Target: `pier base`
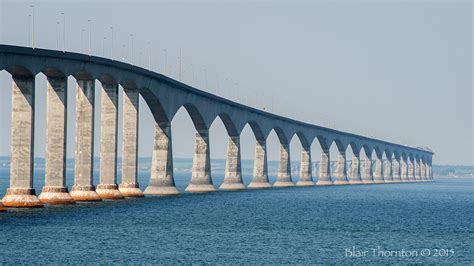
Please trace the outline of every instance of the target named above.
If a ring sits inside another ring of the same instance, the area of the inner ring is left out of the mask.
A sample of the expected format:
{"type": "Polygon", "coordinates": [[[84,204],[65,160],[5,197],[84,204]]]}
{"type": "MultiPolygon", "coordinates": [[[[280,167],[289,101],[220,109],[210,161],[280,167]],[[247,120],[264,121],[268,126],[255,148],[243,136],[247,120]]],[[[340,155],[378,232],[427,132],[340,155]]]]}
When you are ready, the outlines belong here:
{"type": "Polygon", "coordinates": [[[101,199],[114,200],[124,199],[124,197],[119,190],[117,184],[98,184],[96,189],[96,193],[98,194],[101,199]]]}
{"type": "Polygon", "coordinates": [[[6,194],[2,199],[2,203],[5,207],[22,208],[34,208],[43,207],[43,204],[38,198],[35,194],[35,190],[33,189],[12,188],[8,188],[6,194]]]}
{"type": "Polygon", "coordinates": [[[220,190],[231,191],[245,190],[246,188],[246,187],[243,183],[239,183],[235,182],[237,183],[222,183],[220,187],[219,188],[220,190]]]}
{"type": "Polygon", "coordinates": [[[143,193],[148,196],[176,196],[180,194],[180,193],[176,187],[174,186],[157,186],[149,185],[145,190],[143,193]]]}
{"type": "Polygon", "coordinates": [[[86,186],[82,185],[74,185],[71,192],[70,193],[71,197],[76,201],[84,202],[91,201],[102,201],[101,197],[96,193],[95,188],[94,186],[90,185],[86,186]]]}
{"type": "Polygon", "coordinates": [[[144,193],[140,190],[139,185],[138,183],[123,183],[119,185],[119,190],[121,194],[125,197],[144,197],[144,193]]]}
{"type": "Polygon", "coordinates": [[[196,193],[200,193],[215,192],[216,190],[216,189],[213,184],[190,184],[186,187],[185,191],[187,192],[196,193]]]}
{"type": "Polygon", "coordinates": [[[275,188],[282,187],[292,187],[296,185],[291,181],[276,181],[273,185],[273,187],[277,187],[275,188]]]}
{"type": "Polygon", "coordinates": [[[267,189],[272,188],[272,185],[268,182],[251,182],[248,186],[247,188],[252,189],[267,189]]]}
{"type": "Polygon", "coordinates": [[[333,182],[329,180],[319,180],[316,182],[316,186],[328,186],[333,185],[333,182]]]}
{"type": "Polygon", "coordinates": [[[300,180],[302,181],[297,181],[296,186],[302,187],[307,186],[313,186],[316,184],[312,181],[306,181],[300,180]]]}
{"type": "Polygon", "coordinates": [[[75,204],[74,200],[68,192],[68,190],[66,187],[44,186],[40,195],[38,196],[39,200],[45,204],[54,205],[60,205],[75,204]]]}

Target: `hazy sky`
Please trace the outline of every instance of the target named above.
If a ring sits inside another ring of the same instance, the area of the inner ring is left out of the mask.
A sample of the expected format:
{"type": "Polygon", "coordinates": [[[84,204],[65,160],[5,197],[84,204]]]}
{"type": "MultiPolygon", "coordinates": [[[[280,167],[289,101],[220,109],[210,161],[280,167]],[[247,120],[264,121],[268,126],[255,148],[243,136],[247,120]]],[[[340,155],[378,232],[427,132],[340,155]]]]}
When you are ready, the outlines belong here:
{"type": "MultiPolygon", "coordinates": [[[[273,99],[274,112],[317,124],[412,146],[429,146],[435,151],[434,163],[459,164],[474,164],[473,122],[472,19],[473,6],[471,1],[264,1],[257,2],[243,1],[182,1],[175,3],[166,1],[67,1],[14,1],[0,0],[0,43],[28,46],[28,14],[32,13],[30,3],[35,4],[35,42],[37,47],[57,49],[58,41],[56,22],[62,22],[60,12],[66,13],[66,50],[71,51],[89,50],[89,31],[88,18],[92,20],[92,54],[111,57],[111,34],[110,25],[114,27],[114,56],[130,61],[131,41],[130,33],[134,35],[133,48],[134,63],[147,67],[149,58],[153,69],[162,72],[165,59],[170,65],[171,76],[177,78],[178,50],[182,50],[184,82],[238,101],[271,109],[273,99]],[[194,79],[191,64],[194,68],[194,79]]],[[[0,74],[0,155],[9,155],[10,149],[11,77],[3,70],[0,74]]],[[[174,157],[192,157],[194,129],[187,113],[182,108],[172,122],[174,157]]],[[[37,76],[37,110],[36,115],[35,156],[44,156],[45,122],[45,76],[37,76]]],[[[140,156],[151,156],[153,118],[142,101],[140,119],[140,156]]],[[[227,138],[223,124],[217,119],[211,129],[211,157],[224,158],[227,138]]],[[[69,78],[70,91],[68,119],[68,156],[72,157],[74,150],[74,80],[69,78]]],[[[248,126],[242,136],[243,158],[252,158],[255,140],[248,126]]],[[[270,159],[278,158],[277,137],[273,132],[268,142],[270,159]]],[[[295,137],[291,144],[292,159],[299,159],[300,145],[295,137]]],[[[96,127],[96,153],[98,150],[100,125],[96,127]]],[[[316,141],[311,149],[318,150],[316,141]]],[[[319,154],[313,154],[314,159],[319,160],[319,154]]],[[[60,48],[63,36],[59,35],[60,48]]]]}

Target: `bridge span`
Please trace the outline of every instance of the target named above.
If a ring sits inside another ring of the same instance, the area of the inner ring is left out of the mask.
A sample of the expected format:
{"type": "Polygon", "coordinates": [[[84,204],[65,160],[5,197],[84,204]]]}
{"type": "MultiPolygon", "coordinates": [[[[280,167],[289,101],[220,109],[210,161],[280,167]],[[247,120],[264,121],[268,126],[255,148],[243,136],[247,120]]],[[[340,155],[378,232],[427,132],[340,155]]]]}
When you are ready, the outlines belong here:
{"type": "Polygon", "coordinates": [[[172,146],[170,121],[180,108],[184,107],[189,114],[196,130],[192,174],[187,192],[211,192],[216,190],[211,177],[209,138],[209,128],[217,116],[221,118],[228,134],[228,145],[225,178],[220,190],[234,190],[297,186],[363,184],[432,181],[432,151],[426,148],[415,148],[310,124],[284,117],[243,105],[192,87],[158,73],[122,62],[78,53],[4,45],[0,45],[0,71],[5,70],[12,75],[12,108],[10,186],[2,200],[5,207],[40,207],[44,204],[68,204],[80,201],[96,201],[148,195],[174,195],[179,194],[174,182],[173,173],[172,146]],[[35,75],[42,73],[47,77],[46,102],[46,157],[45,184],[38,197],[33,187],[33,168],[35,101],[35,75]],[[137,181],[137,163],[139,95],[143,97],[151,111],[156,122],[149,186],[142,192],[137,181]],[[76,94],[76,105],[75,174],[73,188],[68,192],[65,176],[66,158],[67,79],[70,75],[77,81],[76,94]],[[241,179],[240,133],[248,123],[256,138],[253,178],[247,188],[241,179]],[[100,81],[101,89],[100,183],[93,185],[94,94],[96,80],[100,81]],[[272,129],[276,132],[280,145],[280,159],[276,183],[271,184],[268,177],[266,140],[272,129]],[[289,142],[296,135],[302,145],[301,162],[299,180],[295,185],[291,175],[289,142]],[[117,140],[119,104],[122,105],[123,118],[121,183],[117,185],[117,140]],[[310,146],[316,140],[322,148],[318,181],[312,178],[310,146]],[[338,147],[336,172],[331,173],[329,149],[333,142],[338,147]],[[350,147],[353,152],[351,170],[346,169],[346,151],[350,147]],[[119,84],[123,89],[123,102],[118,102],[119,84]],[[363,151],[368,159],[361,162],[360,155],[363,151]]]}

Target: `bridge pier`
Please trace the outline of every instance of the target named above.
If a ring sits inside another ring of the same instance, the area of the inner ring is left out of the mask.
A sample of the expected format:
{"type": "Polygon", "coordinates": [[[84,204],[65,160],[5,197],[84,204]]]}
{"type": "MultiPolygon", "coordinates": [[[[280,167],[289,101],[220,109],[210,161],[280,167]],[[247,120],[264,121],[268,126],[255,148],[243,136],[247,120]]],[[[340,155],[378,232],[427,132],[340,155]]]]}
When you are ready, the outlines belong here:
{"type": "Polygon", "coordinates": [[[138,89],[125,86],[123,88],[123,114],[122,143],[122,174],[121,183],[119,186],[119,190],[124,197],[143,197],[144,195],[140,189],[137,181],[138,141],[138,122],[139,100],[139,96],[138,89]]]}
{"type": "Polygon", "coordinates": [[[372,166],[372,161],[370,155],[367,155],[367,158],[365,158],[364,163],[363,180],[361,181],[365,184],[370,184],[374,183],[373,179],[372,166]]]}
{"type": "Polygon", "coordinates": [[[354,152],[352,159],[351,170],[351,178],[349,182],[351,184],[360,184],[362,183],[360,169],[360,154],[354,152]]]}
{"type": "Polygon", "coordinates": [[[346,162],[346,157],[345,150],[339,150],[338,158],[336,166],[335,177],[334,185],[344,185],[349,184],[347,177],[346,162]]]}
{"type": "Polygon", "coordinates": [[[374,177],[374,183],[381,184],[379,183],[384,183],[382,172],[382,160],[381,155],[376,154],[375,162],[374,177]]]}
{"type": "Polygon", "coordinates": [[[333,183],[331,179],[330,158],[330,152],[328,148],[323,148],[321,154],[320,165],[319,172],[319,176],[318,180],[316,184],[318,186],[322,186],[333,185],[333,183]]]}
{"type": "Polygon", "coordinates": [[[42,207],[43,203],[38,198],[33,187],[33,165],[34,143],[34,123],[35,101],[35,80],[33,76],[23,77],[13,76],[12,91],[12,111],[11,134],[11,152],[10,175],[10,186],[7,190],[2,202],[5,207],[42,207]]]}
{"type": "Polygon", "coordinates": [[[66,142],[67,130],[66,126],[67,116],[67,77],[47,77],[46,104],[46,150],[45,183],[39,198],[44,204],[73,204],[75,202],[68,192],[65,176],[66,168],[66,142]]]}
{"type": "Polygon", "coordinates": [[[176,188],[173,173],[172,141],[171,138],[171,125],[167,122],[158,124],[155,127],[155,134],[152,158],[151,175],[149,184],[143,194],[150,195],[169,196],[178,195],[179,193],[178,189],[176,188]]]}
{"type": "Polygon", "coordinates": [[[312,179],[311,158],[311,156],[310,147],[306,146],[307,147],[303,146],[302,149],[301,154],[300,171],[299,180],[297,181],[296,186],[311,186],[315,185],[315,184],[312,179]]]}
{"type": "Polygon", "coordinates": [[[241,161],[240,140],[240,136],[230,136],[228,140],[227,153],[226,165],[225,174],[224,180],[220,187],[221,190],[242,190],[246,188],[243,183],[241,171],[241,161]]]}
{"type": "Polygon", "coordinates": [[[209,135],[208,129],[201,129],[196,133],[194,155],[193,160],[192,175],[190,183],[185,190],[187,192],[195,192],[199,193],[206,192],[212,192],[216,191],[212,181],[211,175],[210,158],[209,135]]]}
{"type": "Polygon", "coordinates": [[[401,181],[404,182],[409,182],[408,173],[408,159],[404,159],[403,156],[400,161],[401,165],[401,181]]]}
{"type": "Polygon", "coordinates": [[[420,177],[421,181],[425,182],[427,181],[426,174],[426,169],[425,162],[422,160],[420,160],[420,173],[421,171],[420,177]]]}
{"type": "Polygon", "coordinates": [[[394,156],[392,160],[392,172],[393,182],[398,183],[402,182],[401,181],[400,172],[400,161],[399,157],[394,156]]]}
{"type": "Polygon", "coordinates": [[[414,161],[414,177],[416,182],[420,182],[421,181],[420,172],[420,165],[418,160],[416,158],[414,161]]]}
{"type": "Polygon", "coordinates": [[[266,140],[262,139],[257,139],[256,141],[254,162],[253,177],[251,182],[248,186],[248,188],[257,189],[271,188],[273,186],[269,183],[268,174],[267,158],[266,147],[266,140]]]}
{"type": "Polygon", "coordinates": [[[273,185],[273,187],[289,187],[294,186],[291,176],[291,165],[290,156],[289,143],[281,143],[280,146],[280,156],[279,165],[276,182],[273,185]]]}
{"type": "Polygon", "coordinates": [[[390,159],[386,158],[384,161],[384,171],[383,178],[385,183],[393,183],[392,172],[392,164],[390,159]]]}
{"type": "Polygon", "coordinates": [[[108,199],[112,200],[123,199],[124,197],[118,189],[116,169],[117,161],[117,133],[118,125],[117,127],[118,114],[117,110],[118,104],[118,84],[107,84],[103,83],[101,93],[101,130],[100,153],[100,182],[96,188],[96,193],[103,199],[108,199]]]}
{"type": "Polygon", "coordinates": [[[76,102],[76,136],[75,159],[75,181],[70,194],[75,201],[100,201],[101,199],[95,190],[93,183],[93,156],[94,152],[93,148],[94,144],[94,95],[95,81],[91,79],[77,79],[76,102]]]}

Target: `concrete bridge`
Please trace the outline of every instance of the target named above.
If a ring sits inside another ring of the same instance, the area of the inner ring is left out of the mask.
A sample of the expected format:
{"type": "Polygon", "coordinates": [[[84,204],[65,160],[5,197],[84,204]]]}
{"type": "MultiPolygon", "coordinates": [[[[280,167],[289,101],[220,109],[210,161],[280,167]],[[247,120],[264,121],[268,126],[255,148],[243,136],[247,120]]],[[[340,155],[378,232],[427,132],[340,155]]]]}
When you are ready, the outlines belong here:
{"type": "Polygon", "coordinates": [[[299,186],[360,184],[432,181],[432,152],[428,149],[410,147],[297,121],[243,105],[197,89],[160,74],[122,62],[83,54],[5,45],[0,45],[0,71],[5,70],[12,75],[12,104],[10,185],[2,201],[5,207],[40,207],[44,204],[66,204],[82,201],[98,201],[104,199],[120,199],[126,197],[141,197],[145,194],[154,195],[174,195],[179,193],[175,186],[173,175],[172,146],[170,120],[183,105],[189,114],[196,130],[192,175],[186,192],[211,192],[216,190],[211,177],[209,138],[209,129],[215,118],[220,117],[228,133],[228,145],[225,178],[220,190],[240,190],[248,188],[261,188],[299,186]],[[38,198],[33,187],[33,147],[35,108],[35,75],[42,73],[47,77],[46,130],[46,167],[45,184],[38,198]],[[150,181],[143,193],[137,181],[137,159],[139,95],[143,96],[156,121],[150,181]],[[75,180],[70,193],[65,180],[66,144],[66,121],[67,105],[67,79],[71,75],[77,80],[76,98],[75,180]],[[242,182],[239,134],[248,123],[256,138],[253,178],[247,188],[242,182]],[[101,111],[100,162],[100,184],[93,184],[94,91],[97,79],[101,85],[101,111]],[[276,183],[270,184],[268,177],[266,139],[272,130],[276,131],[280,144],[280,160],[276,183]],[[302,144],[300,173],[298,182],[294,184],[291,174],[289,143],[295,135],[302,144]],[[122,104],[123,115],[122,150],[122,181],[117,185],[117,123],[119,104],[122,104]],[[310,147],[314,140],[318,142],[322,150],[320,161],[319,178],[316,183],[312,177],[310,147]],[[338,147],[336,172],[331,173],[329,149],[333,142],[338,147]],[[350,147],[353,153],[350,172],[346,166],[346,150],[350,147]],[[123,89],[123,103],[118,102],[119,84],[123,89]],[[360,153],[365,153],[368,159],[361,162],[360,153]]]}

